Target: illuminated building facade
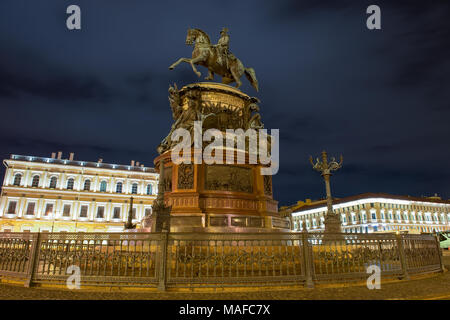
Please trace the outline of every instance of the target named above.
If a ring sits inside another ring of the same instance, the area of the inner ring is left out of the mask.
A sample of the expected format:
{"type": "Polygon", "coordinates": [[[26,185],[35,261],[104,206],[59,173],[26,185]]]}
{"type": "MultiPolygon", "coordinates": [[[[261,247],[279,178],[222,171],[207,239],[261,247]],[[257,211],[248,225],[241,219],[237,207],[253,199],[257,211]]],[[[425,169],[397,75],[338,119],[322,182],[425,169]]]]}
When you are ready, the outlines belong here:
{"type": "Polygon", "coordinates": [[[11,155],[10,159],[3,160],[6,169],[0,201],[0,231],[25,232],[108,232],[123,231],[129,213],[131,196],[133,199],[133,223],[139,224],[143,217],[151,214],[153,200],[156,198],[158,175],[153,168],[146,167],[132,160],[130,165],[119,165],[103,163],[101,158],[96,162],[90,162],[74,160],[71,152],[69,159],[62,159],[62,153],[58,152],[57,157],[54,152],[50,158],[16,155],[11,155]]]}
{"type": "MultiPolygon", "coordinates": [[[[378,193],[366,193],[360,195],[333,200],[333,211],[339,214],[341,220],[343,232],[354,233],[394,232],[425,233],[450,230],[450,201],[441,200],[438,196],[420,198],[405,196],[400,196],[378,193]]],[[[291,216],[294,230],[301,230],[305,229],[310,232],[320,232],[324,231],[324,220],[327,209],[326,203],[321,201],[316,204],[306,205],[292,211],[291,216]]]]}

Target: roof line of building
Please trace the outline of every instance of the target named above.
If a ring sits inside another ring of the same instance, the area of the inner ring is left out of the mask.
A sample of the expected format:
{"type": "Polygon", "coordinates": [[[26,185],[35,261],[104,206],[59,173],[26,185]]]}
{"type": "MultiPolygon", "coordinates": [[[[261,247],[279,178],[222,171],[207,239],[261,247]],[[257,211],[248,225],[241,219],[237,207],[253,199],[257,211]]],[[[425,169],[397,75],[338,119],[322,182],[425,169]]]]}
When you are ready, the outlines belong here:
{"type": "MultiPolygon", "coordinates": [[[[369,193],[364,193],[352,196],[345,197],[343,198],[333,199],[333,205],[358,200],[369,198],[386,198],[390,199],[403,200],[423,202],[428,202],[446,204],[450,204],[450,200],[445,200],[437,199],[433,197],[418,197],[387,194],[388,193],[377,193],[367,192],[369,193]]],[[[308,205],[303,206],[295,210],[297,212],[309,210],[319,208],[327,205],[319,202],[318,204],[308,205]]]]}
{"type": "Polygon", "coordinates": [[[75,166],[79,167],[92,168],[96,168],[116,170],[130,171],[150,173],[156,173],[156,170],[152,167],[147,167],[126,165],[112,164],[100,162],[81,161],[77,160],[62,159],[43,157],[30,156],[11,154],[10,159],[5,159],[4,161],[10,160],[31,162],[49,164],[54,164],[75,166]]]}

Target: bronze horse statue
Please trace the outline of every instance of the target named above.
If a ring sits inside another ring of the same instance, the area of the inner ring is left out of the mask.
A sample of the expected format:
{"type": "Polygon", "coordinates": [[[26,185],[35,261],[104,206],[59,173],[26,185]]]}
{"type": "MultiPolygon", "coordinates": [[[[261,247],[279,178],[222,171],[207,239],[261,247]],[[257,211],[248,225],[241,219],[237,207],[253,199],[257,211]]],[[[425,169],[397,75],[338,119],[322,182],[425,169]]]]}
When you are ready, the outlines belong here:
{"type": "Polygon", "coordinates": [[[177,65],[183,62],[189,63],[199,78],[202,74],[196,69],[195,65],[201,65],[207,68],[209,72],[205,80],[213,80],[215,73],[222,76],[222,83],[227,84],[234,82],[236,82],[236,88],[239,88],[242,84],[240,79],[244,73],[257,92],[258,90],[258,83],[255,72],[253,68],[245,68],[242,62],[232,54],[228,53],[225,57],[222,57],[217,47],[211,43],[209,36],[203,31],[199,29],[193,29],[189,28],[187,33],[186,42],[187,45],[194,45],[194,49],[192,53],[192,58],[181,58],[174,63],[169,68],[170,70],[174,69],[177,65]]]}

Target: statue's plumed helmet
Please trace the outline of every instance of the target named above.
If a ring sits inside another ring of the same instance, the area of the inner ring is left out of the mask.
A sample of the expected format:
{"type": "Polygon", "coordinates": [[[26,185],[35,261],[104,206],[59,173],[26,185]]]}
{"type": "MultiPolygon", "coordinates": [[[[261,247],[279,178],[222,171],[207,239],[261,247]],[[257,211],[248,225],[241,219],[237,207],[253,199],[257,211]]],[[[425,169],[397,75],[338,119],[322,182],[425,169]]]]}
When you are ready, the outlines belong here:
{"type": "Polygon", "coordinates": [[[220,33],[221,34],[226,34],[228,31],[229,30],[225,27],[223,27],[220,33]]]}

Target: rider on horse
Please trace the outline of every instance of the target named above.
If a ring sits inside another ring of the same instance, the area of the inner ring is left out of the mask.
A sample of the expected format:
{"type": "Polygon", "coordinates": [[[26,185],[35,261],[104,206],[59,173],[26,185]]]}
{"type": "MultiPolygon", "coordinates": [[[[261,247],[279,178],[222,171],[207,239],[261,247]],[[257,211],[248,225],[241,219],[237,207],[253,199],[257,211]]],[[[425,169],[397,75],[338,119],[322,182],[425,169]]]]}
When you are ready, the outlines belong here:
{"type": "Polygon", "coordinates": [[[228,29],[224,27],[220,33],[221,37],[220,37],[216,46],[218,51],[220,61],[223,66],[225,61],[226,68],[227,67],[228,69],[228,62],[229,44],[230,38],[228,34],[227,35],[228,29]]]}

